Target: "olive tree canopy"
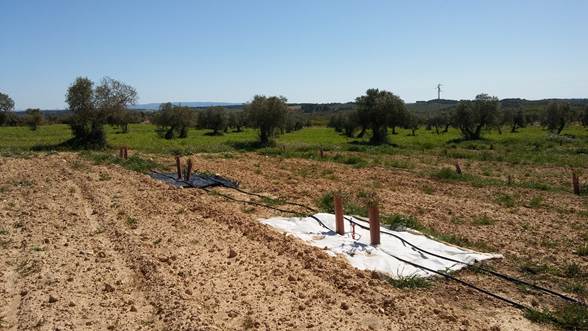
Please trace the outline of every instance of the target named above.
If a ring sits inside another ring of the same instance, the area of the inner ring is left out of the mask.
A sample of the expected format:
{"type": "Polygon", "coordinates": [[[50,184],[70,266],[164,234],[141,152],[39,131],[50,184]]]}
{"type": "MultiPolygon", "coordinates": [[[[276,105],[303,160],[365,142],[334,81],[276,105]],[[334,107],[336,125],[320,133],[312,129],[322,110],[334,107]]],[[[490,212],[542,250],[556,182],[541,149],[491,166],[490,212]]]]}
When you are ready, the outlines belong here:
{"type": "Polygon", "coordinates": [[[481,138],[481,132],[484,127],[495,124],[499,113],[499,102],[498,98],[487,94],[480,94],[472,101],[467,100],[463,101],[460,101],[456,109],[453,120],[453,125],[460,130],[465,140],[476,140],[481,138]]]}
{"type": "Polygon", "coordinates": [[[388,127],[394,127],[403,125],[407,116],[407,111],[404,101],[399,97],[388,91],[375,89],[368,89],[365,95],[356,98],[356,102],[358,107],[358,119],[371,129],[372,135],[369,141],[374,144],[381,144],[387,142],[387,133],[388,127]]]}
{"type": "Polygon", "coordinates": [[[283,127],[286,120],[287,112],[287,99],[282,96],[274,96],[268,97],[260,95],[256,95],[250,103],[246,106],[247,116],[251,126],[259,130],[259,141],[261,145],[268,145],[272,137],[273,137],[279,133],[279,128],[283,127]]]}
{"type": "Polygon", "coordinates": [[[102,148],[106,146],[106,139],[103,126],[107,121],[108,117],[115,112],[122,111],[126,111],[128,105],[135,103],[137,98],[136,90],[128,85],[107,77],[102,80],[100,85],[94,88],[94,84],[90,79],[83,77],[78,77],[68,89],[66,100],[69,106],[69,110],[73,113],[70,123],[74,137],[73,144],[78,147],[89,148],[102,148]]]}

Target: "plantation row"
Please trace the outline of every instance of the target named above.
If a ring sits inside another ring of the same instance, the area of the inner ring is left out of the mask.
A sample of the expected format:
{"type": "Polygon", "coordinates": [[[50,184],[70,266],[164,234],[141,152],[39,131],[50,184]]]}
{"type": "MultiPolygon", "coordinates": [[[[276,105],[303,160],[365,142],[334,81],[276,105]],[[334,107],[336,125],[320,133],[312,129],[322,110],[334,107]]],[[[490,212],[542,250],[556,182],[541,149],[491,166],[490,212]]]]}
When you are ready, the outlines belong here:
{"type": "MultiPolygon", "coordinates": [[[[221,135],[230,131],[239,132],[246,127],[257,129],[259,146],[269,146],[275,137],[286,132],[294,132],[312,124],[308,114],[288,105],[285,97],[257,95],[241,109],[226,109],[222,107],[211,107],[207,109],[196,109],[164,102],[156,112],[141,112],[128,109],[137,101],[137,93],[134,88],[116,80],[106,77],[97,86],[87,78],[78,78],[68,89],[66,98],[69,108],[65,116],[50,115],[46,117],[37,109],[30,109],[19,115],[12,112],[15,103],[6,94],[0,94],[0,125],[13,126],[28,126],[34,131],[42,123],[67,123],[71,128],[73,136],[65,145],[72,147],[102,148],[107,145],[104,125],[108,124],[119,128],[121,133],[128,133],[130,123],[154,123],[159,136],[166,139],[186,138],[190,128],[207,129],[210,136],[221,135]]],[[[510,102],[504,107],[498,98],[484,94],[477,95],[474,100],[463,100],[450,107],[426,112],[410,111],[402,99],[388,91],[369,88],[364,95],[357,97],[351,108],[335,112],[330,118],[328,126],[350,138],[368,138],[369,144],[378,145],[389,143],[388,133],[396,134],[399,128],[408,129],[413,137],[422,125],[438,134],[447,133],[450,127],[459,130],[462,140],[480,140],[484,131],[496,130],[500,135],[505,125],[512,134],[529,125],[539,125],[553,134],[560,135],[565,127],[576,122],[588,127],[588,105],[583,109],[573,108],[566,102],[552,101],[539,111],[530,111],[510,102]]]]}

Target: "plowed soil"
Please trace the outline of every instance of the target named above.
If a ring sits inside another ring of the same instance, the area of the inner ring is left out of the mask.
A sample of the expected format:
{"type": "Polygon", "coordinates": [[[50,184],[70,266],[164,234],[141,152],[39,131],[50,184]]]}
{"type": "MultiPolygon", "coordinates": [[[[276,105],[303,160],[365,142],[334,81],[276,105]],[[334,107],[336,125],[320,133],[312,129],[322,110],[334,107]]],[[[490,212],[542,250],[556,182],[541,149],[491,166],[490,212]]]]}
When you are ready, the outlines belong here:
{"type": "MultiPolygon", "coordinates": [[[[75,154],[61,153],[27,158],[0,158],[0,329],[13,330],[286,330],[544,330],[552,327],[533,323],[524,318],[520,310],[449,281],[437,278],[430,289],[395,289],[378,275],[352,268],[341,258],[329,258],[322,250],[308,246],[257,222],[258,218],[278,215],[275,211],[229,201],[218,195],[195,189],[178,189],[115,165],[95,165],[75,154]]],[[[192,156],[197,170],[213,172],[240,180],[244,189],[311,205],[325,192],[336,189],[350,191],[369,188],[378,192],[384,211],[417,215],[421,222],[439,231],[467,237],[472,242],[482,241],[506,259],[491,262],[497,270],[520,276],[520,261],[535,260],[561,267],[572,260],[585,269],[588,261],[573,254],[585,235],[586,217],[576,212],[585,209],[585,200],[566,193],[517,190],[523,196],[542,195],[545,206],[556,204],[562,208],[503,208],[492,201],[499,188],[476,188],[462,184],[439,183],[407,172],[372,168],[356,169],[345,165],[303,160],[270,158],[252,154],[242,154],[227,158],[203,155],[192,156]],[[483,213],[496,222],[485,226],[473,225],[469,220],[483,213]],[[556,242],[552,247],[536,243],[551,238],[556,242]],[[434,187],[433,192],[423,193],[424,186],[434,187]]],[[[471,271],[463,271],[458,276],[501,294],[538,307],[551,305],[553,299],[471,271]]],[[[254,198],[226,189],[214,189],[240,199],[254,198]]],[[[552,277],[536,280],[554,286],[552,277]]],[[[160,161],[170,162],[171,158],[160,157],[160,161]]]]}

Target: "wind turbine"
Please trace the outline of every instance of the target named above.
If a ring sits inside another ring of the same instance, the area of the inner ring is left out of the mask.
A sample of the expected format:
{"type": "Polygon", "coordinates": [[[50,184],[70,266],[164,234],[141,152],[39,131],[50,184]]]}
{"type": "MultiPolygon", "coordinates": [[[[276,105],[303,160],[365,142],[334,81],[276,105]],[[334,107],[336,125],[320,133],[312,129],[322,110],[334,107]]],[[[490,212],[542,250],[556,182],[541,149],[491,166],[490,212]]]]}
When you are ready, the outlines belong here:
{"type": "Polygon", "coordinates": [[[438,100],[440,100],[440,93],[442,92],[441,88],[442,84],[438,83],[440,84],[437,84],[438,100]]]}

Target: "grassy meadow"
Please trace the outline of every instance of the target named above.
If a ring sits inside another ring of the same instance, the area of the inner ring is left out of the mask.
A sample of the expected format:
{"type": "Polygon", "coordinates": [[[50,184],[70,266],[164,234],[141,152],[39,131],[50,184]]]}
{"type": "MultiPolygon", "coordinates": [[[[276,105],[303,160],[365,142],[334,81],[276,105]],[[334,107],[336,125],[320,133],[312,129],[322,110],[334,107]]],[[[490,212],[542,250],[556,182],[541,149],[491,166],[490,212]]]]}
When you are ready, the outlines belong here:
{"type": "MultiPolygon", "coordinates": [[[[367,144],[367,139],[349,138],[327,127],[310,127],[281,135],[276,140],[276,147],[257,150],[263,153],[286,156],[310,157],[309,153],[313,155],[321,148],[326,151],[362,153],[367,157],[378,155],[437,156],[458,159],[505,162],[513,164],[538,164],[584,168],[588,167],[588,129],[578,126],[572,126],[565,129],[560,136],[554,135],[537,126],[520,129],[516,134],[504,129],[501,135],[495,130],[486,132],[482,140],[474,141],[461,141],[459,131],[451,128],[447,133],[438,134],[420,128],[413,137],[408,130],[399,129],[396,135],[389,134],[390,145],[372,146],[367,144]]],[[[148,124],[131,124],[128,133],[120,133],[117,128],[106,126],[108,144],[113,148],[124,145],[133,150],[149,153],[176,154],[186,154],[204,152],[233,152],[243,150],[251,150],[258,133],[252,129],[246,129],[241,132],[229,132],[219,136],[211,136],[207,130],[190,129],[188,138],[168,140],[162,138],[155,132],[155,126],[148,124]]],[[[40,126],[36,132],[24,127],[0,127],[0,152],[21,152],[35,149],[44,150],[51,150],[71,137],[69,126],[61,124],[40,126]]]]}

